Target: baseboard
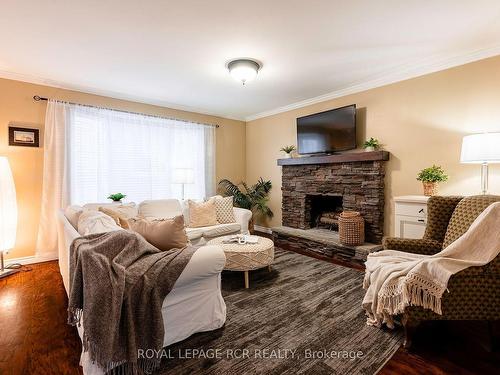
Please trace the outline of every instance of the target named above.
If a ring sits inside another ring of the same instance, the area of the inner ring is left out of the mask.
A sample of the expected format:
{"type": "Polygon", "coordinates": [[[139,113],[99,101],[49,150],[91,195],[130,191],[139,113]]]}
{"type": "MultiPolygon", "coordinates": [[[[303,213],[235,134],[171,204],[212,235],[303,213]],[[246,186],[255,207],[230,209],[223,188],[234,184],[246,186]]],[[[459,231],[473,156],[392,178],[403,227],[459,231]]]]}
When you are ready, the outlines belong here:
{"type": "Polygon", "coordinates": [[[58,259],[58,255],[48,256],[39,256],[33,255],[35,256],[31,256],[16,258],[11,258],[5,259],[5,264],[7,265],[11,264],[16,263],[23,265],[27,265],[32,264],[39,263],[56,260],[58,259]]]}
{"type": "Polygon", "coordinates": [[[254,225],[254,230],[260,232],[266,233],[268,234],[272,234],[272,232],[271,228],[266,227],[257,225],[254,225]]]}

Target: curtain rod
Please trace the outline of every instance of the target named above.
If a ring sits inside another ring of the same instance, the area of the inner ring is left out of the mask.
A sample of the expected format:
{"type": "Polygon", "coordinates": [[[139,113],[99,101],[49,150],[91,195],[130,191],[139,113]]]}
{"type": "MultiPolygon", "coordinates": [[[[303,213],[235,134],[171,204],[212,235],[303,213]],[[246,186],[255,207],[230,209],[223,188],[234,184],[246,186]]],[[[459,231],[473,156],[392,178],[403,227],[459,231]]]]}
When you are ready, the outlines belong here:
{"type": "MultiPolygon", "coordinates": [[[[207,126],[211,126],[219,129],[219,125],[215,124],[211,124],[193,121],[188,120],[162,116],[129,111],[113,109],[102,107],[84,104],[75,103],[71,102],[66,102],[66,103],[80,106],[94,108],[110,110],[119,112],[124,113],[133,114],[151,117],[170,120],[178,121],[182,122],[191,123],[207,126]]],[[[36,101],[48,101],[49,98],[38,96],[40,95],[34,95],[33,98],[36,101]]]]}

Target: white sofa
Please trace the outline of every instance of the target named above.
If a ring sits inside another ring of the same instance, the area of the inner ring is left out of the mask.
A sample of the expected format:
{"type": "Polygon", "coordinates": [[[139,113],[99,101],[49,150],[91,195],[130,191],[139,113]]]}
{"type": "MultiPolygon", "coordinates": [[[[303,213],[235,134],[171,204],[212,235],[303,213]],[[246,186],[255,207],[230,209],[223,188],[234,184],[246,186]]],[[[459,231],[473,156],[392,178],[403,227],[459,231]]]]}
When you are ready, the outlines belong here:
{"type": "MultiPolygon", "coordinates": [[[[225,265],[225,256],[223,250],[217,246],[201,246],[195,253],[163,302],[162,311],[165,329],[164,340],[164,347],[183,340],[197,332],[209,331],[222,327],[226,319],[226,306],[221,294],[221,273],[225,265]]],[[[59,265],[65,289],[69,292],[69,272],[70,246],[73,240],[80,235],[74,226],[64,212],[60,211],[58,215],[58,239],[59,265]]],[[[176,200],[145,201],[139,205],[139,212],[148,217],[168,217],[175,216],[181,213],[188,215],[185,209],[183,213],[181,202],[176,200]]],[[[249,210],[235,209],[235,217],[239,220],[237,229],[233,225],[230,232],[225,225],[202,229],[196,232],[191,231],[191,237],[196,241],[198,245],[210,238],[216,232],[225,234],[248,231],[249,210]]],[[[103,375],[102,371],[92,363],[87,353],[82,351],[80,363],[85,375],[103,375]]],[[[94,210],[103,204],[91,204],[83,206],[83,209],[94,210]]],[[[83,326],[78,328],[79,336],[83,337],[83,326]]]]}
{"type": "MultiPolygon", "coordinates": [[[[247,235],[249,222],[252,217],[252,212],[246,209],[233,207],[233,211],[236,222],[227,224],[221,224],[205,227],[191,228],[187,227],[186,230],[188,237],[193,245],[202,245],[211,239],[222,236],[241,233],[247,235]]],[[[170,218],[183,214],[185,219],[185,223],[189,223],[189,209],[186,201],[182,202],[176,199],[165,199],[163,200],[150,200],[141,202],[138,206],[138,215],[147,218],[170,218]]]]}

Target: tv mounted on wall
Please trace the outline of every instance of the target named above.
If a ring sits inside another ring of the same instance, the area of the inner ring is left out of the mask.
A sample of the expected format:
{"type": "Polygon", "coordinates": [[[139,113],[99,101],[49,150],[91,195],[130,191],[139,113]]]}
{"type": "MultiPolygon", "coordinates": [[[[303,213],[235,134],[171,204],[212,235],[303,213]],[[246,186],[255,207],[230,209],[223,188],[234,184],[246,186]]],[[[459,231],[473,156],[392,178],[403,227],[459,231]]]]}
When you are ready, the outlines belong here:
{"type": "Polygon", "coordinates": [[[331,153],[348,150],[356,148],[356,104],[351,105],[319,113],[297,118],[297,132],[298,150],[299,154],[308,154],[331,153]]]}

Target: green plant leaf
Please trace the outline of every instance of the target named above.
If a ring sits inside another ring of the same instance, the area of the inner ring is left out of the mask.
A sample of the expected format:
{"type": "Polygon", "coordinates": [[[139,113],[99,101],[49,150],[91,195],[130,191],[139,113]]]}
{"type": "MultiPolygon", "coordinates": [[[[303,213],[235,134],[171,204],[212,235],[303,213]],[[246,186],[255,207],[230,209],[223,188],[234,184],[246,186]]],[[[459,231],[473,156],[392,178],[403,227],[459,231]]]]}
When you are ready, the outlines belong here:
{"type": "Polygon", "coordinates": [[[114,201],[119,201],[125,198],[127,196],[121,193],[116,193],[114,194],[109,195],[107,199],[110,199],[114,201]]]}
{"type": "Polygon", "coordinates": [[[434,166],[430,167],[424,169],[419,172],[417,176],[417,180],[424,182],[443,182],[447,181],[449,176],[445,173],[444,169],[440,166],[432,165],[434,166]]]}
{"type": "Polygon", "coordinates": [[[245,182],[240,182],[242,189],[237,185],[226,179],[221,180],[218,186],[222,189],[225,196],[233,196],[233,201],[235,206],[248,209],[258,216],[273,217],[273,213],[268,206],[269,194],[272,187],[272,181],[264,181],[261,176],[255,185],[250,186],[245,182]]]}

